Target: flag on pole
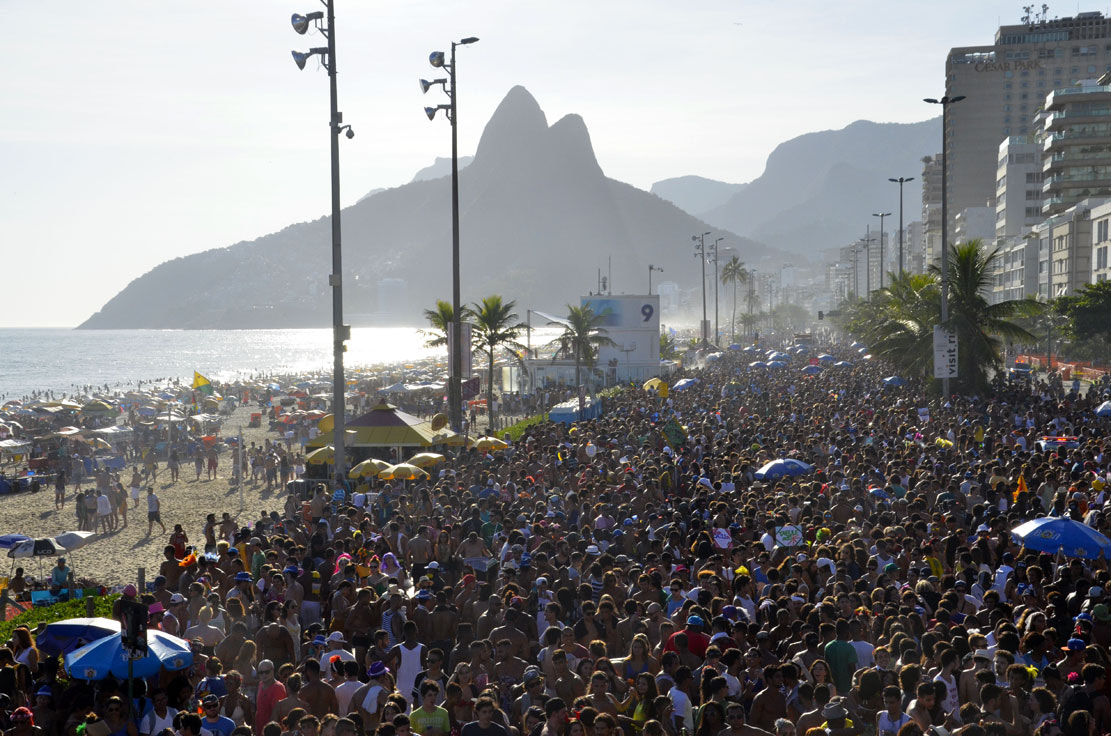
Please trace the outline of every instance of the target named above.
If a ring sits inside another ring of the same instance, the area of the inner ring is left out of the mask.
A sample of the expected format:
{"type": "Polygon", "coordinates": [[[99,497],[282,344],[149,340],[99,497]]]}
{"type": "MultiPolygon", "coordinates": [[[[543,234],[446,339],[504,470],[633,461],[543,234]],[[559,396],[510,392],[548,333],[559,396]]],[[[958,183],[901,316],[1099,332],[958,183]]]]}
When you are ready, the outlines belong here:
{"type": "Polygon", "coordinates": [[[1019,494],[1029,491],[1026,483],[1024,474],[1019,476],[1013,495],[1013,501],[1017,501],[1019,494]]]}
{"type": "Polygon", "coordinates": [[[195,371],[192,387],[194,390],[199,391],[207,395],[211,395],[214,393],[214,389],[210,381],[200,373],[195,371]]]}

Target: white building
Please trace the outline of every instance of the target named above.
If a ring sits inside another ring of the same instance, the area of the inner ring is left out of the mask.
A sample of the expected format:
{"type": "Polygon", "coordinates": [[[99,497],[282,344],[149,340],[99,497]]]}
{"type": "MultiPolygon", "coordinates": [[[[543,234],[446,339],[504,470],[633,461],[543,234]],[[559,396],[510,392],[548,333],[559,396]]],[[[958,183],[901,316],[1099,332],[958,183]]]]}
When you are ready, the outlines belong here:
{"type": "Polygon", "coordinates": [[[955,244],[979,238],[984,244],[991,244],[995,238],[995,231],[996,211],[994,205],[965,208],[956,215],[955,222],[955,244]]]}
{"type": "Polygon", "coordinates": [[[1041,209],[1042,197],[1042,165],[1040,145],[1032,135],[1008,137],[1000,144],[996,186],[995,235],[997,241],[1023,235],[1042,219],[1041,209]]]}

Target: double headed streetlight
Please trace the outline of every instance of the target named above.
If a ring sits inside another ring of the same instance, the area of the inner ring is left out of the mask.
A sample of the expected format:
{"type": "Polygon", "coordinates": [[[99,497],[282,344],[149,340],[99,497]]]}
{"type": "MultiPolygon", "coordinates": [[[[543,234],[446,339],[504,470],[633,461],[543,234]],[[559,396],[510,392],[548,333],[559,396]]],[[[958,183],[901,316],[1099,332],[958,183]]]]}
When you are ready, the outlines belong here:
{"type": "Polygon", "coordinates": [[[904,270],[904,233],[903,210],[903,185],[907,182],[913,181],[915,177],[900,177],[898,178],[889,178],[890,182],[899,183],[899,256],[898,271],[901,276],[904,270]]]}
{"type": "Polygon", "coordinates": [[[335,458],[334,465],[337,483],[342,483],[346,468],[345,447],[345,387],[343,357],[346,340],[350,339],[350,327],[343,324],[342,280],[339,159],[339,135],[344,132],[349,139],[355,136],[351,126],[342,124],[342,115],[337,108],[337,73],[333,0],[322,0],[326,10],[313,12],[306,15],[294,14],[291,19],[293,30],[302,36],[313,26],[327,39],[327,47],[312,48],[307,52],[292,51],[292,56],[299,69],[303,70],[309,58],[317,54],[328,72],[330,85],[330,121],[332,264],[332,272],[329,278],[333,299],[333,346],[334,362],[332,411],[334,416],[333,441],[335,458]]]}
{"type": "Polygon", "coordinates": [[[432,52],[429,57],[430,66],[437,69],[446,69],[449,77],[429,81],[420,79],[421,93],[427,93],[432,86],[440,85],[449,98],[449,103],[424,108],[429,120],[433,120],[438,111],[444,110],[451,126],[452,160],[452,249],[453,321],[451,327],[451,343],[452,348],[449,385],[449,407],[451,426],[457,432],[461,432],[463,418],[461,388],[462,362],[462,317],[460,273],[457,120],[457,96],[455,50],[457,46],[473,44],[478,41],[478,37],[468,37],[451,44],[450,60],[445,58],[445,53],[441,51],[432,52]]]}
{"type": "Polygon", "coordinates": [[[718,268],[719,258],[718,244],[725,238],[717,238],[711,246],[711,255],[714,266],[714,297],[715,311],[714,330],[715,340],[713,341],[716,346],[719,342],[720,337],[719,324],[718,294],[719,274],[718,268]]]}
{"type": "Polygon", "coordinates": [[[880,218],[880,234],[879,249],[880,289],[884,289],[884,270],[885,250],[884,227],[884,218],[891,215],[891,213],[873,213],[873,216],[880,218]]]}
{"type": "MultiPolygon", "coordinates": [[[[950,96],[946,95],[939,99],[925,97],[924,101],[931,104],[941,104],[943,112],[943,134],[941,182],[942,186],[942,206],[941,261],[940,265],[941,275],[940,281],[941,291],[940,317],[942,325],[948,329],[948,299],[949,285],[948,264],[949,258],[948,245],[947,186],[947,166],[949,158],[949,153],[947,149],[948,115],[949,107],[965,99],[964,95],[950,96]]],[[[943,378],[943,396],[949,398],[949,378],[943,378]]]]}
{"type": "Polygon", "coordinates": [[[653,271],[663,272],[662,267],[658,267],[653,265],[654,264],[649,264],[648,269],[648,294],[651,295],[652,291],[652,275],[653,271]]]}
{"type": "Polygon", "coordinates": [[[702,320],[700,330],[702,340],[704,344],[708,342],[706,290],[705,279],[706,250],[705,245],[705,236],[712,233],[708,231],[699,235],[692,236],[692,240],[696,243],[694,253],[695,257],[700,259],[701,265],[702,291],[702,320]]]}

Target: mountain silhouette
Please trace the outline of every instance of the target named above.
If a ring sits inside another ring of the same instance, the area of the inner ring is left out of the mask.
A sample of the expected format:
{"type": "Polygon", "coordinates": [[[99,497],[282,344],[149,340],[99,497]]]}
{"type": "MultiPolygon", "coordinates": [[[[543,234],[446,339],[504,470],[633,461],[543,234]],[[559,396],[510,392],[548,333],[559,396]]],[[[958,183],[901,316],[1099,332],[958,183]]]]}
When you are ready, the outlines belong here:
{"type": "MultiPolygon", "coordinates": [[[[605,274],[612,258],[612,293],[644,293],[649,263],[663,267],[668,278],[690,288],[698,283],[700,271],[692,253],[691,235],[715,229],[655,195],[606,177],[596,159],[586,124],[579,115],[567,115],[550,126],[537,101],[521,86],[511,88],[483,130],[473,162],[460,173],[461,280],[463,301],[470,303],[494,292],[517,301],[520,316],[529,308],[560,312],[596,287],[597,268],[605,274]]],[[[331,260],[330,217],[321,217],[256,239],[171,260],[138,277],[80,326],[84,328],[209,328],[322,327],[331,325],[331,297],[327,281],[331,260]]],[[[422,324],[422,310],[451,297],[451,176],[417,181],[368,196],[342,211],[345,320],[352,324],[422,324]]],[[[714,233],[748,262],[780,255],[753,241],[719,230],[714,233]]]]}
{"type": "Polygon", "coordinates": [[[795,254],[813,252],[816,234],[821,236],[821,246],[841,246],[862,237],[869,222],[878,227],[874,212],[890,212],[895,216],[884,224],[897,229],[899,187],[887,179],[910,176],[915,180],[904,185],[904,222],[921,219],[921,157],[934,154],[941,148],[941,117],[910,124],[881,123],[859,120],[840,130],[805,134],[780,144],[769,156],[763,174],[740,189],[723,204],[698,214],[714,224],[795,254]]]}
{"type": "Polygon", "coordinates": [[[651,193],[671,202],[685,211],[696,216],[702,216],[702,214],[726,203],[732,195],[744,188],[746,184],[728,183],[694,175],[688,175],[655,182],[650,189],[651,193]]]}

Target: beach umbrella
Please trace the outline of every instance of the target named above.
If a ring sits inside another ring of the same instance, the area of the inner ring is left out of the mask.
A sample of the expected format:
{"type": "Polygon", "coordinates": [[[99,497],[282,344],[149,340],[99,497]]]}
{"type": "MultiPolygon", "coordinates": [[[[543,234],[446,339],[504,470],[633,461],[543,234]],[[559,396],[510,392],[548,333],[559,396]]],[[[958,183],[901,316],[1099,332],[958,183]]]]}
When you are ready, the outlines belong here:
{"type": "Polygon", "coordinates": [[[1071,519],[1060,517],[1043,517],[1022,524],[1012,529],[1012,534],[1016,541],[1029,549],[1054,555],[1063,548],[1065,556],[1090,559],[1111,558],[1111,540],[1091,527],[1071,519]]]}
{"type": "Polygon", "coordinates": [[[1095,411],[1095,414],[1100,417],[1111,417],[1111,401],[1105,401],[1098,406],[1095,411]]]}
{"type": "Polygon", "coordinates": [[[815,375],[821,372],[820,366],[816,365],[809,365],[802,369],[803,373],[811,375],[815,375]]]}
{"type": "Polygon", "coordinates": [[[887,500],[891,498],[890,494],[885,491],[885,490],[878,487],[874,487],[869,489],[869,493],[873,496],[880,499],[887,500]]]}
{"type": "Polygon", "coordinates": [[[756,361],[749,363],[749,368],[767,368],[767,363],[760,361],[756,361]]]}
{"type": "Polygon", "coordinates": [[[896,375],[892,375],[883,379],[884,386],[889,387],[903,387],[907,385],[906,380],[896,375]]]}
{"type": "Polygon", "coordinates": [[[827,354],[822,354],[818,356],[818,360],[822,362],[831,362],[835,360],[834,356],[827,354]]]}
{"type": "MultiPolygon", "coordinates": [[[[102,680],[112,675],[120,679],[127,678],[129,674],[128,653],[123,647],[120,633],[114,633],[92,642],[65,655],[65,668],[71,678],[92,681],[102,680]]],[[[131,660],[132,675],[137,678],[148,678],[157,675],[163,668],[172,671],[184,670],[192,665],[193,657],[189,643],[184,640],[157,630],[147,629],[147,654],[141,658],[131,660]]]]}
{"type": "Polygon", "coordinates": [[[422,469],[438,465],[446,461],[445,456],[441,454],[428,452],[423,452],[414,455],[408,459],[408,463],[422,469]]]}
{"type": "Polygon", "coordinates": [[[731,350],[738,351],[742,349],[741,345],[734,343],[730,343],[732,344],[728,345],[728,349],[731,350]]]}
{"type": "Polygon", "coordinates": [[[111,443],[104,439],[99,437],[95,437],[88,441],[88,444],[92,447],[96,449],[111,449],[111,443]]]}
{"type": "Polygon", "coordinates": [[[508,448],[508,444],[502,440],[495,437],[484,436],[476,439],[474,446],[480,451],[484,452],[491,449],[500,450],[508,448]]]}
{"type": "Polygon", "coordinates": [[[843,361],[839,361],[834,364],[835,367],[848,367],[852,365],[852,363],[848,361],[842,360],[843,361]]]}
{"type": "Polygon", "coordinates": [[[645,382],[642,388],[646,391],[659,391],[661,387],[666,386],[666,384],[660,377],[654,377],[645,382]]]}
{"type": "Polygon", "coordinates": [[[95,532],[89,531],[68,531],[53,537],[56,543],[67,551],[70,551],[84,546],[91,538],[95,536],[95,532]]]}
{"type": "Polygon", "coordinates": [[[0,535],[0,549],[10,549],[22,542],[30,540],[32,538],[25,535],[19,534],[7,534],[5,535],[0,535]]]}
{"type": "Polygon", "coordinates": [[[7,556],[14,559],[35,557],[64,555],[66,550],[53,538],[26,539],[9,549],[7,556]]]}
{"type": "Polygon", "coordinates": [[[685,378],[676,382],[672,387],[673,390],[678,391],[684,390],[697,384],[699,380],[695,378],[685,378]]]}
{"type": "Polygon", "coordinates": [[[36,638],[36,647],[51,657],[72,652],[92,642],[120,632],[121,626],[119,622],[108,618],[73,618],[49,623],[36,638]]]}
{"type": "Polygon", "coordinates": [[[309,453],[305,459],[308,464],[330,464],[334,462],[335,456],[335,451],[333,446],[329,445],[317,449],[309,453]]]}
{"type": "Polygon", "coordinates": [[[805,462],[792,458],[780,458],[766,464],[756,471],[755,475],[757,479],[770,480],[790,476],[798,476],[807,474],[813,471],[813,467],[805,462]]]}
{"type": "Polygon", "coordinates": [[[351,468],[348,476],[354,478],[371,477],[375,477],[382,471],[391,466],[390,463],[374,458],[362,461],[351,468]]]}
{"type": "Polygon", "coordinates": [[[414,465],[407,463],[400,463],[382,470],[379,474],[379,478],[385,480],[411,480],[428,477],[428,473],[422,469],[414,465]]]}
{"type": "Polygon", "coordinates": [[[754,353],[758,352],[757,348],[754,346],[750,345],[743,348],[741,352],[750,353],[754,353]]]}
{"type": "Polygon", "coordinates": [[[781,360],[772,360],[767,363],[767,368],[782,368],[787,366],[787,363],[781,360]]]}

